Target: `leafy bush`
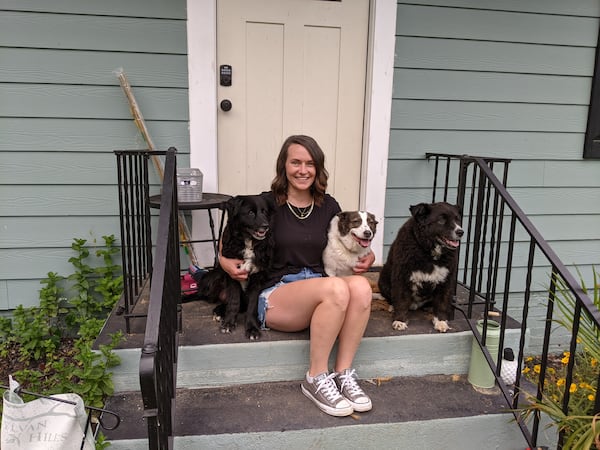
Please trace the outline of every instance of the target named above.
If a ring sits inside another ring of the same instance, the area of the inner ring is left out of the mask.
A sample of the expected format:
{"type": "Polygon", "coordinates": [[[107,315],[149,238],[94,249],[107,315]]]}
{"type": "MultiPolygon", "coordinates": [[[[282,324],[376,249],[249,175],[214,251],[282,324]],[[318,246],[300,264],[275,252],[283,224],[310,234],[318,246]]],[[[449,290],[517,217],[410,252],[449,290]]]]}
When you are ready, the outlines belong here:
{"type": "MultiPolygon", "coordinates": [[[[115,237],[103,235],[104,245],[96,249],[95,255],[101,262],[97,268],[88,264],[90,253],[85,239],[75,239],[72,245],[75,255],[68,260],[74,267],[74,273],[64,278],[51,271],[41,283],[39,306],[27,308],[18,305],[11,318],[0,317],[0,357],[2,361],[0,369],[2,384],[8,383],[8,374],[12,374],[25,390],[48,395],[73,391],[82,397],[86,405],[102,407],[106,398],[114,392],[110,368],[120,364],[119,357],[112,351],[122,338],[122,333],[112,334],[110,345],[100,345],[98,353],[92,350],[93,343],[99,334],[110,312],[120,297],[123,287],[123,278],[120,274],[121,268],[112,261],[119,251],[115,244],[115,237]]],[[[103,448],[108,445],[101,435],[97,441],[97,448],[103,448]]]]}
{"type": "MultiPolygon", "coordinates": [[[[547,369],[545,380],[538,381],[544,383],[544,397],[540,400],[530,395],[526,396],[531,403],[522,409],[525,418],[539,412],[546,413],[564,436],[563,450],[600,448],[600,414],[594,414],[597,391],[597,385],[600,368],[600,330],[592,318],[582,312],[577,335],[578,348],[576,353],[565,352],[556,359],[556,363],[547,369]],[[567,372],[569,363],[573,364],[573,377],[568,387],[567,384],[567,372]],[[563,402],[566,392],[570,393],[567,414],[563,410],[563,402]]],[[[555,322],[570,332],[574,331],[574,313],[577,302],[568,289],[560,279],[556,287],[556,295],[554,301],[563,317],[555,322]]],[[[534,357],[526,358],[523,372],[532,382],[537,383],[540,367],[534,357]]],[[[596,307],[600,309],[600,289],[598,275],[594,268],[593,277],[593,301],[596,307]]],[[[589,293],[580,274],[583,292],[589,293]]]]}

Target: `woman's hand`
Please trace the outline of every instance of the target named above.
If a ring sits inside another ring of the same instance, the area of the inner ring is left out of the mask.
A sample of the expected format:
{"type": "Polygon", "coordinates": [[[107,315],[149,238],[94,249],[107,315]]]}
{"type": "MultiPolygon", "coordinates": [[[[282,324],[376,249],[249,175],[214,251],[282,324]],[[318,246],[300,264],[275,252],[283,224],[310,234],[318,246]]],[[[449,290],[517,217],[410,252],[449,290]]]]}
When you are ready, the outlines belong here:
{"type": "Polygon", "coordinates": [[[243,264],[243,260],[227,258],[219,254],[219,263],[223,270],[228,273],[231,278],[238,281],[244,281],[248,279],[248,271],[239,268],[243,264]]]}
{"type": "Polygon", "coordinates": [[[358,260],[357,264],[354,266],[353,271],[356,274],[360,274],[364,273],[371,267],[375,260],[375,256],[373,252],[371,251],[366,255],[358,260]]]}

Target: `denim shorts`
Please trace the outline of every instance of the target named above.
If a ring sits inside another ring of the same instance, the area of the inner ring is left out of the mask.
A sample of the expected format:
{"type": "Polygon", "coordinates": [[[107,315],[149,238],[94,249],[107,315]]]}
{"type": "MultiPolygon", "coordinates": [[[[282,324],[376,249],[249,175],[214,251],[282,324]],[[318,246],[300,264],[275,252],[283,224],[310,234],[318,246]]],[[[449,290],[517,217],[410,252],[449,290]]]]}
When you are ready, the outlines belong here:
{"type": "Polygon", "coordinates": [[[258,317],[262,330],[267,330],[266,323],[266,311],[268,308],[268,299],[272,292],[281,285],[301,280],[323,277],[321,273],[316,273],[309,268],[304,268],[298,273],[284,275],[276,284],[262,291],[259,296],[258,303],[258,317]]]}

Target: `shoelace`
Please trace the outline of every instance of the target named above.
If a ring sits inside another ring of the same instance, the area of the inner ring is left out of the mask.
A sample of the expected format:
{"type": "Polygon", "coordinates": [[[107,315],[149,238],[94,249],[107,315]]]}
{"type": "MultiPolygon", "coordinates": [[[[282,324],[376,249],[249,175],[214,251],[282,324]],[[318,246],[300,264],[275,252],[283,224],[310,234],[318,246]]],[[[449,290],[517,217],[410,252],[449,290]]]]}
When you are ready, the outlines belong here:
{"type": "Polygon", "coordinates": [[[322,391],[325,396],[329,401],[333,401],[342,396],[341,395],[334,380],[335,375],[337,373],[333,372],[325,378],[317,382],[317,388],[316,392],[322,391]]]}
{"type": "Polygon", "coordinates": [[[339,377],[341,381],[340,392],[346,387],[350,395],[364,395],[364,393],[356,381],[354,377],[355,369],[353,369],[346,373],[339,373],[339,377]]]}

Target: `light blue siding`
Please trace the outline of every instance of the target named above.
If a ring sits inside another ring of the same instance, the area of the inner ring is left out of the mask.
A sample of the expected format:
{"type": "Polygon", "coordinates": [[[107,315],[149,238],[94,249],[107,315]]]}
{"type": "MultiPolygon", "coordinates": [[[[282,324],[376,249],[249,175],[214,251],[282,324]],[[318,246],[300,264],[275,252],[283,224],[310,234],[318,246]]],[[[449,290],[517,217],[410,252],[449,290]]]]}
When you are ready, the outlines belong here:
{"type": "MultiPolygon", "coordinates": [[[[426,152],[465,154],[513,158],[508,174],[511,192],[523,208],[542,229],[548,220],[548,229],[561,215],[575,223],[580,215],[585,227],[595,225],[600,230],[600,191],[599,162],[582,159],[583,149],[600,12],[597,2],[585,1],[568,3],[535,1],[501,3],[463,0],[447,2],[428,1],[398,2],[392,117],[386,199],[385,254],[398,227],[406,219],[409,204],[429,200],[434,165],[422,162],[426,152]]],[[[570,241],[569,232],[582,228],[575,225],[559,233],[553,232],[553,239],[570,241]]],[[[588,230],[585,235],[594,240],[600,237],[588,230]]]]}
{"type": "MultiPolygon", "coordinates": [[[[66,276],[74,270],[67,261],[73,254],[71,247],[74,237],[102,243],[102,235],[120,236],[116,183],[116,161],[113,151],[119,149],[139,149],[147,147],[132,119],[127,101],[115,73],[121,68],[126,73],[157,149],[178,148],[180,164],[189,164],[187,44],[185,0],[164,1],[160,0],[103,1],[83,0],[6,0],[0,6],[0,164],[0,310],[12,309],[19,304],[29,306],[37,304],[40,281],[50,270],[66,276]]],[[[153,173],[153,188],[158,193],[158,179],[153,173]]]]}
{"type": "MultiPolygon", "coordinates": [[[[90,153],[91,152],[106,152],[106,149],[138,149],[145,148],[145,144],[139,131],[132,120],[92,119],[63,119],[29,118],[25,121],[21,118],[0,117],[0,130],[4,139],[0,139],[0,152],[25,152],[29,151],[90,153]]],[[[188,121],[158,121],[146,120],[146,124],[157,148],[164,149],[170,146],[175,146],[178,150],[178,155],[189,154],[188,121]]],[[[11,156],[2,153],[3,161],[11,156]]]]}
{"type": "MultiPolygon", "coordinates": [[[[0,40],[4,46],[55,49],[83,49],[88,50],[186,54],[186,24],[184,20],[163,19],[132,17],[61,14],[51,14],[15,11],[5,11],[0,16],[0,40]]],[[[115,13],[120,12],[116,8],[115,13]]]]}
{"type": "MultiPolygon", "coordinates": [[[[423,160],[426,152],[511,158],[508,181],[509,191],[566,265],[590,279],[593,266],[600,267],[600,161],[583,160],[583,149],[599,25],[600,2],[587,0],[567,2],[535,0],[497,2],[489,0],[419,0],[408,2],[398,1],[393,95],[385,213],[384,257],[400,227],[408,217],[410,204],[431,201],[433,164],[423,160]]],[[[518,298],[524,279],[528,240],[520,231],[515,249],[516,267],[510,291],[518,298]]],[[[549,268],[542,265],[535,267],[536,290],[543,291],[549,268]]],[[[533,325],[535,337],[544,322],[537,319],[533,325]]]]}

